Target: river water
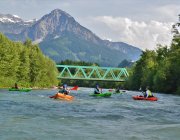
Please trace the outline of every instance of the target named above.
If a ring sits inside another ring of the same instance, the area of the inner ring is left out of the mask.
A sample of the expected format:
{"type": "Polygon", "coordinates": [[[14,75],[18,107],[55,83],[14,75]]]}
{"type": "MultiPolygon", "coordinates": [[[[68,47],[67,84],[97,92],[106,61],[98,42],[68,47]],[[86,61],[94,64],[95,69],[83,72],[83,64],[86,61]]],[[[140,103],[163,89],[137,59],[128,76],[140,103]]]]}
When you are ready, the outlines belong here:
{"type": "Polygon", "coordinates": [[[97,98],[88,96],[94,90],[90,88],[80,88],[80,90],[70,92],[75,98],[75,100],[71,102],[51,99],[50,96],[57,92],[57,90],[33,90],[30,92],[11,92],[4,89],[0,91],[0,140],[97,140],[169,140],[180,140],[180,96],[176,96],[163,94],[154,94],[160,99],[156,102],[142,101],[134,101],[131,96],[141,94],[137,92],[128,91],[124,94],[114,94],[109,98],[97,98]]]}

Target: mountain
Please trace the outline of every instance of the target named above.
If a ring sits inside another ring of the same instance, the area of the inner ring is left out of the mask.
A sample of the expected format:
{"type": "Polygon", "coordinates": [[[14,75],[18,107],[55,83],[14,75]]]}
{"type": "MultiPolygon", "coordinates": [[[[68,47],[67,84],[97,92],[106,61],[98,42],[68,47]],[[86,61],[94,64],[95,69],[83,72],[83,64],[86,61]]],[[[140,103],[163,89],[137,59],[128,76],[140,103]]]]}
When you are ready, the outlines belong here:
{"type": "Polygon", "coordinates": [[[18,34],[22,32],[22,31],[28,27],[29,27],[37,20],[24,21],[19,17],[16,15],[4,14],[0,14],[0,30],[2,33],[9,34],[18,34]]]}
{"type": "Polygon", "coordinates": [[[137,60],[141,54],[141,50],[135,47],[122,42],[111,42],[107,40],[102,40],[92,32],[86,28],[80,25],[72,16],[65,12],[59,9],[55,9],[50,13],[44,16],[39,20],[30,25],[19,32],[4,32],[10,39],[25,41],[28,37],[35,43],[39,43],[40,47],[44,53],[57,62],[67,59],[77,61],[81,60],[89,62],[94,62],[98,63],[103,66],[118,66],[119,63],[125,59],[130,60],[137,60]]]}

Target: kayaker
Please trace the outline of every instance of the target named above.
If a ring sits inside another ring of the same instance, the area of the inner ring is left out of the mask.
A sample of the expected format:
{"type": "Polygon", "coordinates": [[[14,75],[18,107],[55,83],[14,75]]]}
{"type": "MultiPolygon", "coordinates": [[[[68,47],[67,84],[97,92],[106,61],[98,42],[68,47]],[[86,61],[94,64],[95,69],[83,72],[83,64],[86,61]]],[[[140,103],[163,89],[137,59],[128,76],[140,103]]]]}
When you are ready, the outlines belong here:
{"type": "Polygon", "coordinates": [[[97,83],[94,89],[94,94],[100,94],[100,89],[98,84],[97,83]]]}
{"type": "Polygon", "coordinates": [[[142,89],[140,85],[139,91],[142,92],[142,89]]]}
{"type": "Polygon", "coordinates": [[[18,89],[19,89],[18,85],[16,84],[18,83],[15,83],[13,88],[18,89]]]}
{"type": "MultiPolygon", "coordinates": [[[[140,86],[139,91],[140,92],[142,92],[143,96],[146,97],[146,89],[145,89],[140,86]]],[[[141,94],[140,96],[142,96],[141,94]]]]}
{"type": "Polygon", "coordinates": [[[68,95],[70,91],[69,90],[67,87],[67,84],[64,84],[62,87],[62,89],[58,91],[61,93],[68,95]]]}
{"type": "Polygon", "coordinates": [[[151,91],[150,91],[148,87],[146,87],[146,89],[144,97],[148,98],[149,97],[153,97],[153,95],[151,91]]]}
{"type": "Polygon", "coordinates": [[[120,87],[117,87],[115,91],[116,93],[120,93],[120,87]]]}

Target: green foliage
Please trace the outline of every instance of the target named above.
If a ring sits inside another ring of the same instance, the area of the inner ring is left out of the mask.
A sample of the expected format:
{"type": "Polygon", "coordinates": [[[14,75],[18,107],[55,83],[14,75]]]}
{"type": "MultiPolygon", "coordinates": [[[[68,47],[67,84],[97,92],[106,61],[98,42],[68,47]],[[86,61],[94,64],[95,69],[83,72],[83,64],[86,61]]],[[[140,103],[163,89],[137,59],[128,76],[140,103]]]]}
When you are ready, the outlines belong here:
{"type": "Polygon", "coordinates": [[[71,65],[84,66],[98,66],[100,65],[96,63],[92,63],[83,61],[76,61],[68,60],[69,59],[62,61],[56,64],[63,65],[71,65]]]}
{"type": "Polygon", "coordinates": [[[166,46],[159,46],[159,48],[155,51],[151,51],[147,50],[142,53],[140,60],[137,61],[135,65],[131,70],[130,76],[127,82],[126,83],[126,87],[137,90],[141,87],[144,88],[148,85],[152,90],[162,92],[169,93],[173,93],[180,94],[180,43],[180,39],[178,38],[174,38],[171,45],[169,48],[166,46]]]}
{"type": "Polygon", "coordinates": [[[33,45],[31,41],[30,40],[26,40],[23,44],[19,42],[13,42],[8,39],[2,34],[0,34],[0,87],[6,87],[13,86],[15,82],[17,82],[19,86],[26,87],[46,87],[54,85],[57,85],[57,76],[58,72],[56,68],[55,63],[47,57],[43,55],[43,54],[37,45],[33,45]]]}
{"type": "Polygon", "coordinates": [[[125,67],[132,67],[133,63],[134,62],[129,61],[125,59],[122,61],[121,62],[121,63],[117,66],[122,68],[125,67]]]}

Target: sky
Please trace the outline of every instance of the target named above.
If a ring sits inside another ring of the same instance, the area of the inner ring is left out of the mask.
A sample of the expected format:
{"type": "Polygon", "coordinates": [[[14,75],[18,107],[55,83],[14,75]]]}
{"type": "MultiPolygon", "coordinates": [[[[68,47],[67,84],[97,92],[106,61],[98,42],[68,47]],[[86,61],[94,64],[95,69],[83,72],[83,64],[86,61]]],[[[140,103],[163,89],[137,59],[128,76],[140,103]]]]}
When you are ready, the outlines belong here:
{"type": "Polygon", "coordinates": [[[36,18],[39,19],[44,15],[49,13],[55,9],[60,9],[66,12],[72,16],[78,22],[83,26],[87,28],[101,38],[116,42],[124,42],[135,46],[140,48],[144,50],[148,49],[152,50],[157,48],[157,44],[168,45],[170,44],[172,35],[171,34],[171,28],[172,24],[178,21],[178,16],[180,13],[180,0],[0,0],[0,14],[10,14],[17,15],[23,19],[28,20],[36,18]]]}

